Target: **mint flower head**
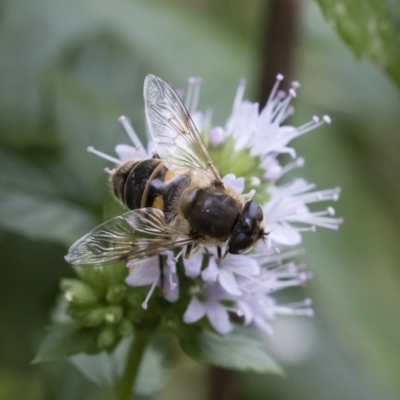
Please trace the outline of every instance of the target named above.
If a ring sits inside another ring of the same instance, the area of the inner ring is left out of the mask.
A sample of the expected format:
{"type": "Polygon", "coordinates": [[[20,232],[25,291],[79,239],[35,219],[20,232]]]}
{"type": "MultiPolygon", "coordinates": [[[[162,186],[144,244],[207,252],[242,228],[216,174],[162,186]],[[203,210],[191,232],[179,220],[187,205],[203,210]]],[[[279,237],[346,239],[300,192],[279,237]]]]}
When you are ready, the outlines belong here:
{"type": "MultiPolygon", "coordinates": [[[[208,243],[200,243],[188,257],[186,242],[181,246],[178,237],[176,247],[161,251],[158,255],[128,260],[127,265],[130,272],[126,279],[128,285],[134,287],[147,287],[147,292],[141,300],[142,308],[151,311],[152,301],[160,299],[169,305],[169,312],[159,316],[172,329],[184,329],[181,324],[195,326],[199,329],[212,329],[222,335],[227,335],[237,327],[252,327],[262,334],[273,335],[273,329],[271,323],[278,314],[313,316],[310,299],[288,304],[279,304],[274,297],[275,292],[291,287],[303,285],[313,277],[303,264],[292,260],[301,253],[302,235],[306,232],[315,232],[318,226],[337,230],[343,219],[334,217],[335,211],[331,205],[325,206],[318,211],[309,208],[311,203],[323,203],[339,200],[340,188],[317,190],[315,185],[302,178],[296,178],[282,185],[279,180],[289,172],[304,165],[304,159],[298,156],[290,144],[293,139],[332,121],[328,116],[312,117],[310,121],[299,127],[286,125],[286,120],[293,112],[292,102],[300,85],[294,81],[287,93],[278,89],[283,76],[279,74],[265,108],[260,109],[259,104],[244,100],[245,81],[240,82],[233,104],[232,112],[224,126],[212,126],[212,111],[200,112],[197,107],[202,79],[190,77],[188,90],[181,97],[224,184],[247,201],[254,199],[261,205],[264,216],[264,223],[267,235],[245,254],[222,254],[221,249],[208,243]],[[287,154],[293,159],[288,164],[281,164],[280,154],[287,154]]],[[[115,163],[113,169],[105,169],[112,176],[117,168],[132,159],[150,159],[160,149],[149,134],[146,148],[140,141],[128,118],[122,116],[120,120],[133,145],[120,144],[115,147],[116,157],[108,156],[91,147],[87,150],[115,163]]]]}

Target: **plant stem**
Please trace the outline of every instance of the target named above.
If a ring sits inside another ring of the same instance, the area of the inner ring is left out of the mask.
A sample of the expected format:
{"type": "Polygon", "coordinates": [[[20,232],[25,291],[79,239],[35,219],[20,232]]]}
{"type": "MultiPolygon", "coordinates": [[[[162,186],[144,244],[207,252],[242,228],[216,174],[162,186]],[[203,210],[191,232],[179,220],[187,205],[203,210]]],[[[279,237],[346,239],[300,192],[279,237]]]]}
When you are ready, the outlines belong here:
{"type": "Polygon", "coordinates": [[[137,375],[140,367],[144,352],[151,335],[150,331],[144,331],[136,329],[133,341],[126,359],[126,363],[124,371],[122,376],[117,384],[116,391],[116,400],[131,400],[135,383],[137,379],[137,375]]]}

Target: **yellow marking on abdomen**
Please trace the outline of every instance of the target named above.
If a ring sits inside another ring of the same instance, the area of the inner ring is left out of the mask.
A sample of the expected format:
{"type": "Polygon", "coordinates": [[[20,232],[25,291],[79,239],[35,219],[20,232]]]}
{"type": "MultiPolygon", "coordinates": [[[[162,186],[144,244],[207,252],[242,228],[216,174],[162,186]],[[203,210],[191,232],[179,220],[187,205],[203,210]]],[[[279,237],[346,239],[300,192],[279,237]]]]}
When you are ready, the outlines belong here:
{"type": "Polygon", "coordinates": [[[166,173],[165,172],[164,181],[165,182],[167,183],[173,180],[176,176],[176,174],[170,170],[168,169],[166,173]]]}
{"type": "Polygon", "coordinates": [[[160,195],[158,196],[156,196],[153,202],[152,207],[156,208],[162,211],[164,211],[164,200],[162,196],[160,195]]]}

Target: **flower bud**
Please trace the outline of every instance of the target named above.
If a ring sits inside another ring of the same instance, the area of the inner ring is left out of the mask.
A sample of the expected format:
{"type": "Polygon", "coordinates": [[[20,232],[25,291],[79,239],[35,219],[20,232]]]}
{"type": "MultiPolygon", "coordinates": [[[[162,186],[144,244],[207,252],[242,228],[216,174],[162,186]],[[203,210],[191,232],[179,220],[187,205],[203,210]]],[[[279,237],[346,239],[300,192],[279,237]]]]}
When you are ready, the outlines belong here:
{"type": "Polygon", "coordinates": [[[105,321],[106,309],[102,308],[97,308],[88,312],[83,319],[83,323],[82,321],[83,326],[90,328],[97,327],[99,326],[105,321]]]}
{"type": "Polygon", "coordinates": [[[98,298],[95,292],[92,287],[81,281],[74,279],[63,279],[61,282],[61,289],[64,293],[64,297],[68,302],[77,306],[89,306],[94,304],[97,302],[98,298]]]}
{"type": "Polygon", "coordinates": [[[125,297],[127,293],[127,286],[124,284],[115,284],[110,287],[107,292],[106,296],[106,300],[111,304],[117,304],[121,302],[125,297]]]}
{"type": "Polygon", "coordinates": [[[101,330],[97,338],[97,344],[100,349],[107,349],[113,346],[116,342],[117,337],[115,327],[111,325],[105,325],[101,330]]]}
{"type": "Polygon", "coordinates": [[[105,309],[104,320],[106,324],[110,324],[112,325],[116,324],[122,320],[123,316],[123,310],[121,307],[117,306],[110,306],[105,309]]]}
{"type": "Polygon", "coordinates": [[[119,324],[117,329],[120,336],[125,337],[131,336],[133,333],[133,326],[131,322],[128,319],[124,318],[119,324]]]}

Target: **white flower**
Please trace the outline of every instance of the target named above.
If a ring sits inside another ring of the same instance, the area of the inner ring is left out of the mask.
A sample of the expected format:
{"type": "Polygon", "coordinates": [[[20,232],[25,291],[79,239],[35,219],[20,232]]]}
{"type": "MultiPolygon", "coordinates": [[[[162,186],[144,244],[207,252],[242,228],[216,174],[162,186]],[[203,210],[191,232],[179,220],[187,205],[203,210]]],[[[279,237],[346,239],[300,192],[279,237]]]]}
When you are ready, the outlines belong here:
{"type": "Polygon", "coordinates": [[[258,103],[253,103],[243,100],[246,82],[242,80],[237,91],[234,102],[232,113],[227,122],[226,127],[226,132],[235,138],[235,146],[237,150],[246,147],[251,149],[252,155],[264,157],[271,154],[289,153],[294,159],[296,154],[294,149],[287,146],[291,140],[325,123],[330,123],[330,118],[326,115],[321,120],[316,116],[309,122],[300,127],[296,128],[292,126],[282,125],[286,118],[293,113],[293,109],[290,105],[291,100],[296,97],[296,89],[300,86],[298,82],[293,82],[287,94],[282,91],[278,91],[279,84],[283,80],[283,76],[279,74],[266,105],[260,112],[258,103]]]}
{"type": "MultiPolygon", "coordinates": [[[[314,185],[299,177],[284,185],[276,183],[282,176],[304,164],[304,158],[296,156],[295,150],[288,146],[291,140],[330,121],[329,117],[313,117],[310,122],[298,128],[283,123],[294,111],[290,104],[300,85],[295,81],[287,93],[278,90],[283,75],[279,75],[266,105],[261,111],[258,104],[244,100],[245,80],[240,82],[234,101],[232,112],[224,127],[211,125],[211,111],[203,113],[197,110],[201,78],[189,78],[189,87],[185,96],[181,96],[198,129],[208,140],[210,148],[218,150],[228,139],[233,141],[235,151],[247,150],[251,157],[256,160],[263,171],[263,176],[248,176],[238,177],[231,173],[222,178],[226,185],[242,194],[247,184],[265,192],[256,194],[267,200],[262,206],[265,217],[265,225],[269,234],[264,243],[260,243],[247,255],[228,255],[222,260],[218,259],[215,248],[199,247],[189,259],[182,258],[183,250],[179,250],[175,256],[172,251],[163,252],[165,263],[161,277],[158,256],[127,264],[133,269],[126,281],[128,285],[137,286],[151,285],[143,305],[144,309],[155,288],[163,283],[163,296],[172,303],[179,300],[179,275],[186,284],[181,290],[191,294],[183,316],[184,323],[196,323],[206,317],[217,332],[227,335],[233,328],[234,320],[240,319],[243,326],[255,325],[262,333],[273,334],[271,323],[277,314],[313,315],[310,299],[280,306],[273,296],[274,292],[290,287],[303,285],[312,277],[303,264],[298,264],[291,260],[302,252],[297,246],[301,244],[303,233],[321,227],[337,230],[343,220],[334,216],[334,209],[330,206],[321,211],[313,211],[308,207],[311,203],[339,200],[340,188],[318,191],[314,185]],[[283,153],[291,154],[293,161],[286,165],[281,165],[278,156],[283,153]]],[[[131,158],[150,158],[155,152],[154,145],[150,140],[147,150],[141,143],[126,117],[119,118],[134,145],[116,145],[117,158],[111,157],[90,147],[88,150],[118,165],[131,158]]]]}
{"type": "Polygon", "coordinates": [[[317,212],[311,212],[306,204],[329,200],[337,201],[340,193],[339,188],[322,191],[312,191],[316,188],[314,184],[310,184],[302,178],[299,178],[286,185],[278,186],[271,186],[268,190],[272,198],[263,206],[266,224],[270,232],[268,240],[282,245],[291,246],[297,245],[301,243],[301,232],[308,231],[315,231],[316,226],[332,229],[338,229],[340,225],[343,221],[342,218],[333,218],[334,212],[333,208],[329,207],[325,210],[317,212]]]}
{"type": "Polygon", "coordinates": [[[156,287],[161,285],[163,282],[163,288],[164,297],[170,302],[174,302],[178,300],[179,294],[178,278],[176,268],[176,260],[172,251],[165,251],[161,253],[166,259],[166,265],[163,266],[163,275],[161,278],[161,270],[158,256],[149,257],[133,263],[128,261],[127,267],[133,269],[126,279],[126,283],[131,286],[142,286],[151,285],[150,289],[142,305],[146,310],[148,302],[156,287]]]}
{"type": "Polygon", "coordinates": [[[220,302],[224,300],[229,300],[229,294],[225,292],[223,288],[217,284],[205,284],[200,291],[204,299],[202,302],[197,295],[193,295],[189,304],[183,316],[183,321],[189,324],[196,322],[205,316],[206,316],[215,330],[222,334],[228,334],[233,328],[232,324],[230,321],[229,314],[230,308],[223,305],[224,304],[220,302]]]}

